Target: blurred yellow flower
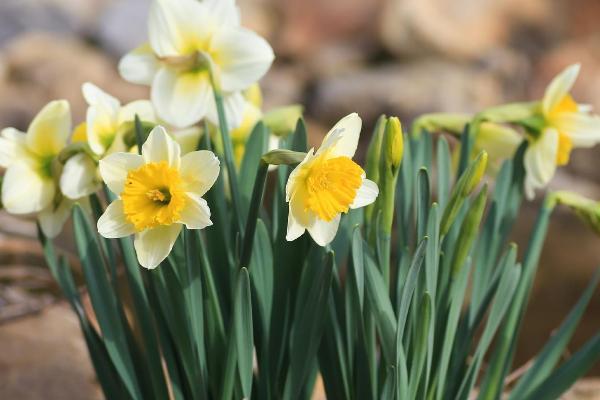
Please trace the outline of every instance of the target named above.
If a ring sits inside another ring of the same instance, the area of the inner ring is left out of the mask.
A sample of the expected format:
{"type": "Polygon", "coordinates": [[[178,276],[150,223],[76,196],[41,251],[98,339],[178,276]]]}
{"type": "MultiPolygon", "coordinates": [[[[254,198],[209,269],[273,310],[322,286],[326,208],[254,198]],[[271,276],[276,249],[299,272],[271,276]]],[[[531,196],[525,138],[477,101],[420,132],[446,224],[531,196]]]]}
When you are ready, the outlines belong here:
{"type": "Polygon", "coordinates": [[[208,204],[202,197],[213,185],[219,174],[219,161],[211,151],[194,151],[182,156],[180,146],[166,132],[163,127],[159,126],[153,129],[142,148],[142,155],[122,152],[112,154],[100,160],[100,175],[111,191],[120,197],[111,203],[98,221],[98,230],[101,235],[108,238],[116,238],[135,234],[134,244],[139,262],[145,268],[155,268],[167,257],[184,224],[189,229],[202,229],[212,224],[208,204]]]}
{"type": "Polygon", "coordinates": [[[307,230],[317,244],[324,246],[331,242],[334,238],[339,226],[341,213],[347,213],[349,209],[362,207],[372,203],[380,191],[375,183],[365,178],[365,174],[362,168],[352,160],[357,148],[362,122],[357,114],[353,113],[339,121],[325,137],[321,146],[316,153],[311,149],[303,160],[291,173],[286,186],[286,200],[289,204],[288,225],[286,239],[290,241],[295,240],[307,230]]]}
{"type": "Polygon", "coordinates": [[[528,135],[529,145],[525,153],[524,160],[526,171],[525,189],[528,197],[533,199],[535,189],[545,187],[553,177],[557,166],[562,166],[568,163],[572,149],[580,147],[591,147],[600,142],[600,118],[596,115],[589,114],[591,110],[589,106],[577,104],[569,93],[579,73],[580,65],[576,64],[568,67],[552,80],[545,92],[541,106],[541,111],[543,118],[543,127],[537,135],[528,135]]]}

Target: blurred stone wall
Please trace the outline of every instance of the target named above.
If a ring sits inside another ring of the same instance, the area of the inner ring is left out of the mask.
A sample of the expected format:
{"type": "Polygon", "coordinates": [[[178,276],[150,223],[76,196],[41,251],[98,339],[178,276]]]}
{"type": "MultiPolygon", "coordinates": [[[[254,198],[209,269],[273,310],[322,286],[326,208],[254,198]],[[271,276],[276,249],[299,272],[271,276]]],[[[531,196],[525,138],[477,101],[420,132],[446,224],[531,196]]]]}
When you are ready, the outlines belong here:
{"type": "MultiPolygon", "coordinates": [[[[347,113],[357,111],[364,119],[367,133],[380,113],[399,115],[407,125],[418,114],[431,111],[472,112],[507,101],[538,99],[550,79],[565,66],[574,62],[582,62],[582,72],[574,91],[575,99],[600,109],[600,0],[239,0],[244,24],[267,37],[278,55],[275,65],[263,81],[266,108],[296,102],[305,104],[313,142],[317,142],[328,126],[347,113]]],[[[85,107],[80,91],[82,82],[92,81],[125,102],[148,96],[148,89],[125,83],[117,74],[116,63],[122,54],[145,40],[148,0],[1,0],[0,5],[0,127],[13,126],[24,129],[38,110],[51,99],[66,98],[72,103],[75,122],[83,120],[85,107]]],[[[543,257],[518,361],[523,363],[534,353],[566,314],[600,262],[600,240],[568,213],[560,210],[555,216],[543,257]]],[[[600,152],[599,148],[575,151],[570,165],[560,170],[552,184],[553,188],[573,189],[600,200],[600,152]]],[[[576,338],[576,346],[600,328],[600,296],[596,296],[576,338]]],[[[525,207],[515,239],[523,248],[536,212],[537,203],[525,207]]],[[[0,219],[0,231],[15,231],[14,220],[0,219]]],[[[363,134],[362,143],[369,141],[370,134],[363,134]]]]}

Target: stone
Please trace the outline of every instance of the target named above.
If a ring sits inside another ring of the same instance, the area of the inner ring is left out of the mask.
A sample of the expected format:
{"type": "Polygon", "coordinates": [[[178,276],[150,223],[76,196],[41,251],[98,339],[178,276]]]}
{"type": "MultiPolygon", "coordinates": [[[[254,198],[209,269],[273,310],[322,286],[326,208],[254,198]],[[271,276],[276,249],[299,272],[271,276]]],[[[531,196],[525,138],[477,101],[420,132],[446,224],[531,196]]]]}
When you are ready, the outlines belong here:
{"type": "Polygon", "coordinates": [[[48,400],[99,400],[103,398],[90,362],[86,346],[80,331],[79,324],[75,315],[68,305],[62,302],[49,307],[42,312],[0,325],[0,340],[2,351],[0,351],[0,398],[5,399],[37,400],[41,399],[48,400]]]}
{"type": "Polygon", "coordinates": [[[48,102],[55,99],[66,99],[71,103],[74,125],[84,120],[86,105],[81,92],[81,86],[86,80],[94,83],[124,102],[148,97],[148,88],[127,83],[119,77],[115,61],[96,49],[86,44],[79,38],[55,34],[41,33],[30,33],[19,37],[8,44],[0,60],[2,75],[0,79],[0,118],[0,127],[13,126],[20,129],[26,129],[33,116],[48,102]]]}

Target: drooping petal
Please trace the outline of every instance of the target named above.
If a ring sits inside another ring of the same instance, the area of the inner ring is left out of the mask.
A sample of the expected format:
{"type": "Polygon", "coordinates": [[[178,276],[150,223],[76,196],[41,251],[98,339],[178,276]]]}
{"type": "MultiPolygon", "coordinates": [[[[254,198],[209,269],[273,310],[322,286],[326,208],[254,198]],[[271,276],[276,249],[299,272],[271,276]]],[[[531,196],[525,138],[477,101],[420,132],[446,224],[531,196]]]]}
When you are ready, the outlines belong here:
{"type": "Polygon", "coordinates": [[[110,190],[116,195],[120,195],[123,190],[127,176],[130,170],[138,168],[144,163],[144,159],[140,155],[129,153],[113,153],[99,161],[99,171],[103,181],[104,181],[110,190]]]}
{"type": "Polygon", "coordinates": [[[214,60],[218,67],[220,72],[221,86],[224,92],[233,92],[243,90],[249,87],[261,78],[269,69],[274,59],[274,54],[272,49],[266,41],[255,33],[249,30],[242,28],[221,30],[214,34],[211,43],[211,52],[214,56],[214,60]]]}
{"type": "Polygon", "coordinates": [[[106,238],[119,238],[128,236],[135,233],[134,225],[127,221],[123,209],[123,203],[121,199],[119,199],[112,202],[98,220],[97,227],[99,234],[106,238]]]}
{"type": "Polygon", "coordinates": [[[220,165],[218,158],[211,151],[203,150],[188,153],[181,158],[180,173],[185,185],[185,191],[192,192],[198,196],[203,196],[213,185],[219,175],[220,165]]]}
{"type": "Polygon", "coordinates": [[[155,75],[159,68],[159,61],[155,55],[149,43],[145,43],[124,56],[120,61],[118,67],[121,77],[125,80],[132,83],[146,85],[150,85],[155,75]]]}
{"type": "Polygon", "coordinates": [[[558,148],[559,134],[554,128],[547,128],[542,132],[540,137],[535,140],[530,142],[524,156],[524,164],[526,172],[526,178],[525,182],[527,195],[530,197],[535,189],[543,188],[548,184],[554,175],[556,168],[556,164],[558,148]]]}
{"type": "Polygon", "coordinates": [[[349,207],[353,209],[363,207],[368,205],[374,202],[377,197],[379,193],[379,189],[376,183],[368,179],[363,179],[362,185],[358,188],[354,202],[349,207]]]}
{"type": "Polygon", "coordinates": [[[318,218],[315,218],[313,224],[307,227],[308,232],[316,243],[321,246],[325,246],[333,241],[339,227],[341,216],[339,213],[333,220],[329,221],[322,220],[318,218]]]}
{"type": "Polygon", "coordinates": [[[153,122],[157,122],[156,114],[155,113],[154,108],[151,102],[147,100],[138,100],[127,104],[120,108],[118,115],[117,121],[118,125],[119,125],[125,122],[129,122],[134,121],[137,114],[141,121],[153,122]]]}
{"type": "Polygon", "coordinates": [[[311,148],[307,153],[305,157],[301,163],[291,172],[286,185],[286,201],[289,202],[296,192],[301,185],[297,185],[297,178],[302,171],[305,166],[315,157],[314,153],[314,149],[311,148]]]}
{"type": "Polygon", "coordinates": [[[73,203],[73,201],[64,197],[57,207],[51,205],[43,210],[38,215],[38,220],[42,231],[47,238],[54,238],[59,235],[63,228],[65,223],[71,214],[73,203]]]}
{"type": "Polygon", "coordinates": [[[49,206],[53,199],[55,194],[55,186],[52,178],[43,176],[35,167],[23,162],[18,162],[11,165],[6,172],[2,184],[2,203],[4,207],[9,213],[16,214],[26,214],[38,212],[49,206]]]}
{"type": "Polygon", "coordinates": [[[182,224],[174,224],[166,226],[161,226],[143,231],[135,236],[134,245],[140,265],[148,269],[152,269],[158,266],[168,255],[172,249],[175,242],[182,228],[182,224]]]}
{"type": "Polygon", "coordinates": [[[27,145],[30,150],[40,156],[52,156],[58,154],[64,147],[71,132],[71,115],[69,103],[65,100],[57,100],[49,103],[38,113],[30,125],[26,135],[27,145]]]}
{"type": "MultiPolygon", "coordinates": [[[[241,123],[243,119],[245,103],[246,102],[242,93],[241,92],[223,93],[223,103],[229,130],[238,127],[241,123]]],[[[217,126],[219,125],[218,112],[217,114],[216,102],[212,96],[208,102],[208,107],[206,115],[208,121],[217,126]]]]}
{"type": "Polygon", "coordinates": [[[187,229],[202,229],[213,224],[210,219],[210,210],[206,201],[201,197],[194,193],[187,193],[186,203],[180,214],[181,215],[180,222],[186,225],[187,229]]]}
{"type": "Polygon", "coordinates": [[[591,147],[600,142],[600,117],[594,115],[590,115],[578,113],[562,113],[553,120],[554,126],[559,132],[563,132],[569,136],[575,147],[591,147]]]}
{"type": "Polygon", "coordinates": [[[325,137],[321,146],[317,152],[319,154],[326,152],[332,157],[345,156],[351,158],[354,156],[357,148],[362,125],[362,121],[357,113],[352,113],[339,121],[328,133],[325,137]]]}
{"type": "Polygon", "coordinates": [[[60,179],[60,188],[62,193],[67,197],[74,200],[84,197],[86,197],[100,189],[100,182],[98,178],[97,167],[96,163],[85,153],[79,153],[68,159],[64,166],[60,179]]]}
{"type": "Polygon", "coordinates": [[[162,126],[156,126],[150,133],[146,141],[142,147],[142,157],[146,163],[166,161],[169,166],[179,169],[181,161],[179,144],[170,137],[162,126]]]}
{"type": "Polygon", "coordinates": [[[0,167],[6,168],[15,161],[19,159],[23,154],[27,152],[26,145],[26,134],[14,128],[5,128],[0,133],[0,167]]]}
{"type": "Polygon", "coordinates": [[[287,227],[286,240],[288,241],[292,241],[298,238],[305,232],[306,228],[314,223],[315,217],[311,212],[305,209],[304,202],[304,196],[306,196],[305,190],[303,188],[299,187],[292,198],[289,202],[288,223],[287,227]]]}
{"type": "Polygon", "coordinates": [[[199,1],[193,0],[156,0],[150,8],[148,24],[149,42],[154,52],[160,57],[171,57],[188,54],[196,50],[208,33],[208,17],[206,5],[199,1]]]}
{"type": "Polygon", "coordinates": [[[547,115],[554,109],[569,92],[573,86],[580,70],[580,64],[573,64],[565,69],[553,79],[546,89],[543,99],[542,104],[544,114],[547,115]]]}
{"type": "Polygon", "coordinates": [[[210,84],[208,73],[205,71],[190,71],[181,73],[166,67],[162,67],[156,75],[152,85],[151,98],[159,117],[173,126],[181,128],[192,125],[200,121],[207,113],[212,96],[212,90],[210,84]]]}

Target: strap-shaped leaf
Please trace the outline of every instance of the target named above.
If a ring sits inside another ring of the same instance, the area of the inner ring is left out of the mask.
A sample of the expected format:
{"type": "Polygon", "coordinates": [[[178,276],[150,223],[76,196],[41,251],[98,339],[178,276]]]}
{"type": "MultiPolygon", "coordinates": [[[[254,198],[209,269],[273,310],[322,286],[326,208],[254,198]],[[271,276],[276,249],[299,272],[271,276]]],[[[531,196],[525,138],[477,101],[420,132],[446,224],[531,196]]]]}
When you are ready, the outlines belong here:
{"type": "Polygon", "coordinates": [[[235,338],[238,363],[238,368],[243,394],[245,399],[249,399],[251,392],[253,372],[253,350],[254,346],[250,283],[249,274],[247,268],[241,268],[239,273],[235,298],[235,304],[233,334],[235,338]]]}

